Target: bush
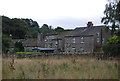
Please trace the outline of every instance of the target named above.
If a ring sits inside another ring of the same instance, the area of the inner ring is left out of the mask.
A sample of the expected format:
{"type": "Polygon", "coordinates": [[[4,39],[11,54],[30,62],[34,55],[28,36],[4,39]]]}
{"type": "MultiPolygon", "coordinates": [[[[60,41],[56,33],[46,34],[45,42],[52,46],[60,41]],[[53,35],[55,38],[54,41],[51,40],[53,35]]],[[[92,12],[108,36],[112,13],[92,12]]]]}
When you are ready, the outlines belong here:
{"type": "Polygon", "coordinates": [[[3,53],[7,53],[9,51],[11,39],[10,36],[3,34],[2,37],[2,49],[3,53]]]}
{"type": "Polygon", "coordinates": [[[15,46],[15,47],[14,51],[17,52],[19,51],[20,52],[24,51],[24,48],[22,42],[16,42],[14,46],[15,46]]]}
{"type": "Polygon", "coordinates": [[[110,54],[110,56],[118,56],[120,52],[119,48],[120,50],[120,37],[118,36],[114,36],[116,37],[111,37],[105,44],[103,47],[103,50],[105,54],[110,54]]]}

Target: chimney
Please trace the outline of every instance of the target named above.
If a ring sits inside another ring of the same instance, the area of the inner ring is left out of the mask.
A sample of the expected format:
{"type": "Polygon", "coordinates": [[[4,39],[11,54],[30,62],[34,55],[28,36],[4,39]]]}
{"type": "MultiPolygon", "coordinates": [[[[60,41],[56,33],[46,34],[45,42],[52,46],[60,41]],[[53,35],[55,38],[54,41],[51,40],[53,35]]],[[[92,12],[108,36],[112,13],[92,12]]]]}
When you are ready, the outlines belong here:
{"type": "Polygon", "coordinates": [[[37,40],[38,47],[39,46],[41,46],[42,48],[43,44],[43,34],[42,33],[38,33],[37,40]]]}
{"type": "Polygon", "coordinates": [[[87,23],[87,27],[93,27],[93,25],[92,21],[90,21],[87,23]]]}

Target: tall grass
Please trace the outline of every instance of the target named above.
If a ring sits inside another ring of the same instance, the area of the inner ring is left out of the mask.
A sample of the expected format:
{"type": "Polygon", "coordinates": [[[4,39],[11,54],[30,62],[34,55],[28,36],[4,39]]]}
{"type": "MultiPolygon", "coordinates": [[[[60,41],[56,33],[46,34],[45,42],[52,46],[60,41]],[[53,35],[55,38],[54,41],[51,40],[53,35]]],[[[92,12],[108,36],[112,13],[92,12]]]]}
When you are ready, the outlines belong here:
{"type": "MultiPolygon", "coordinates": [[[[2,80],[2,54],[0,54],[0,80],[2,80]]],[[[0,51],[1,51],[1,50],[0,49],[0,51]]]]}
{"type": "Polygon", "coordinates": [[[29,58],[19,59],[15,58],[14,66],[15,70],[11,70],[10,67],[11,58],[7,58],[3,59],[3,79],[118,79],[118,62],[114,60],[109,60],[111,61],[105,60],[99,60],[87,58],[77,57],[60,57],[62,58],[54,57],[40,57],[42,58],[32,59],[34,58],[30,59],[29,58]]]}

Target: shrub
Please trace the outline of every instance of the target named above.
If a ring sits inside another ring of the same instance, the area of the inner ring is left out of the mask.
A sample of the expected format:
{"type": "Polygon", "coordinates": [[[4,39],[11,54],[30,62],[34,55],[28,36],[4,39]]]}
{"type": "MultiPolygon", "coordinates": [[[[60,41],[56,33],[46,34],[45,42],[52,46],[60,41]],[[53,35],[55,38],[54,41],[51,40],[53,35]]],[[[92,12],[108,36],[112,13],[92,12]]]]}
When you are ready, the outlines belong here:
{"type": "Polygon", "coordinates": [[[22,42],[16,42],[14,46],[15,46],[14,52],[15,51],[16,52],[20,51],[24,51],[24,48],[22,42]]]}
{"type": "Polygon", "coordinates": [[[103,50],[105,54],[110,54],[110,56],[118,56],[120,52],[119,48],[120,50],[120,37],[118,36],[114,36],[116,37],[112,37],[109,39],[108,40],[103,47],[103,50]]]}

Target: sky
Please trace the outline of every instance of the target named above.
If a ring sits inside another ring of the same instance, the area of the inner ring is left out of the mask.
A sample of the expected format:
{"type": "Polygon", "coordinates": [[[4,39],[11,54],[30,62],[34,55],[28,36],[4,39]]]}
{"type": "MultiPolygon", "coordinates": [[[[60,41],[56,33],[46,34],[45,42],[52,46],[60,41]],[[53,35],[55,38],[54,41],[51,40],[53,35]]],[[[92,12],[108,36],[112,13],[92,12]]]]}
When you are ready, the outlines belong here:
{"type": "Polygon", "coordinates": [[[35,21],[37,21],[40,27],[44,24],[48,24],[48,25],[53,27],[54,28],[58,27],[58,26],[62,27],[66,29],[73,29],[77,27],[81,27],[86,26],[86,25],[88,21],[92,21],[94,25],[102,25],[101,20],[101,19],[104,15],[103,13],[105,9],[105,6],[107,2],[107,0],[1,0],[0,3],[0,15],[2,15],[6,16],[10,18],[30,18],[34,20],[35,21]]]}

